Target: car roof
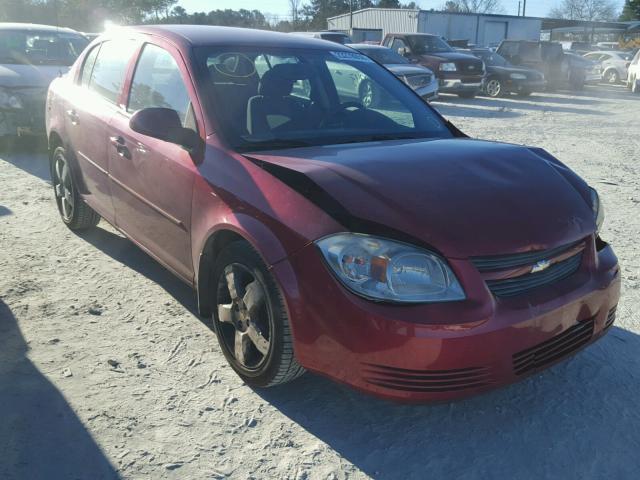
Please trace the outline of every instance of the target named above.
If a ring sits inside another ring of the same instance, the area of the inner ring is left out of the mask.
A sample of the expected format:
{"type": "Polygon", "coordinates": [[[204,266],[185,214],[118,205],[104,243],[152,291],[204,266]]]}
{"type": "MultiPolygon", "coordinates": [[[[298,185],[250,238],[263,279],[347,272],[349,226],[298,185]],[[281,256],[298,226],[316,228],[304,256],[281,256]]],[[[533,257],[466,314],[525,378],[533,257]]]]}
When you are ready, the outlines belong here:
{"type": "Polygon", "coordinates": [[[630,52],[627,52],[619,50],[600,50],[598,51],[592,51],[587,53],[586,55],[595,54],[627,54],[630,52]]]}
{"type": "Polygon", "coordinates": [[[34,31],[61,32],[68,33],[76,33],[80,35],[80,33],[72,29],[64,27],[59,27],[48,25],[29,23],[0,23],[0,30],[11,30],[34,31]]]}
{"type": "Polygon", "coordinates": [[[379,50],[390,50],[389,48],[381,45],[368,44],[364,43],[357,43],[355,44],[346,44],[348,47],[360,50],[360,49],[379,50]]]}
{"type": "Polygon", "coordinates": [[[151,26],[118,27],[111,36],[120,36],[117,31],[128,31],[132,33],[144,34],[161,37],[182,45],[189,46],[229,46],[303,48],[333,50],[347,49],[341,45],[314,38],[270,31],[245,28],[202,25],[155,25],[151,26]]]}
{"type": "Polygon", "coordinates": [[[388,33],[387,36],[424,36],[435,37],[439,37],[438,35],[425,33],[388,33]]]}

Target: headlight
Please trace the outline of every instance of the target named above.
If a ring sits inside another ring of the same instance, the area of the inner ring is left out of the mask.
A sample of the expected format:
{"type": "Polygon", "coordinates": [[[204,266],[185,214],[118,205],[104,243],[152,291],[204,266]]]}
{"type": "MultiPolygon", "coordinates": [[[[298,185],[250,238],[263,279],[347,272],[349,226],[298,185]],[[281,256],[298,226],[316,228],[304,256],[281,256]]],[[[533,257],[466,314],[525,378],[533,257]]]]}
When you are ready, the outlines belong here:
{"type": "Polygon", "coordinates": [[[592,208],[594,213],[594,217],[596,225],[596,233],[599,233],[603,224],[605,215],[604,207],[596,190],[591,187],[591,198],[592,208]]]}
{"type": "Polygon", "coordinates": [[[449,62],[447,63],[441,63],[439,69],[442,71],[456,71],[457,69],[455,63],[449,62]]]}
{"type": "Polygon", "coordinates": [[[0,88],[0,108],[5,109],[19,109],[23,108],[21,100],[16,96],[4,89],[0,88]]]}
{"type": "Polygon", "coordinates": [[[516,80],[525,80],[527,79],[526,75],[517,73],[512,73],[511,75],[510,73],[510,78],[516,80]]]}
{"type": "Polygon", "coordinates": [[[362,234],[340,233],[322,239],[316,242],[330,268],[344,285],[354,292],[369,299],[407,303],[437,302],[463,300],[465,295],[456,277],[443,259],[428,251],[403,243],[362,234]]]}

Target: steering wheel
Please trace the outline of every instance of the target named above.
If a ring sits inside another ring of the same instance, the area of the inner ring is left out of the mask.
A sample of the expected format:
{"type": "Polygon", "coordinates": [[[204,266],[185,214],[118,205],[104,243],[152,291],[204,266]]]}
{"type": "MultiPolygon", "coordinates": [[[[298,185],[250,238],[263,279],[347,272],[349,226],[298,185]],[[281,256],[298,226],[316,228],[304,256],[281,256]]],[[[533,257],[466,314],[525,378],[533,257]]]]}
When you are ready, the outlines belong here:
{"type": "Polygon", "coordinates": [[[338,120],[345,115],[347,109],[352,108],[363,110],[367,109],[360,102],[354,101],[348,101],[343,103],[342,103],[335,108],[327,112],[322,121],[320,122],[319,127],[322,128],[330,125],[332,120],[338,120]]]}

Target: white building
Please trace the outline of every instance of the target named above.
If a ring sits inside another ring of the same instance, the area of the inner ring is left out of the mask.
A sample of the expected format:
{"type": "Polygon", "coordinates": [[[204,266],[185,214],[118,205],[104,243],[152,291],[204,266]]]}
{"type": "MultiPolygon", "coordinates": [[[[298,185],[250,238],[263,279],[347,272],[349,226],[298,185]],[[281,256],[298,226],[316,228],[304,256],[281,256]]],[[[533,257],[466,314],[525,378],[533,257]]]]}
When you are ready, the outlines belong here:
{"type": "Polygon", "coordinates": [[[453,13],[421,10],[400,9],[368,8],[354,12],[328,18],[328,30],[350,31],[355,42],[370,41],[379,41],[388,33],[428,33],[441,36],[448,40],[467,40],[474,45],[485,46],[496,44],[505,39],[526,40],[540,40],[542,18],[522,17],[506,15],[453,13]]]}

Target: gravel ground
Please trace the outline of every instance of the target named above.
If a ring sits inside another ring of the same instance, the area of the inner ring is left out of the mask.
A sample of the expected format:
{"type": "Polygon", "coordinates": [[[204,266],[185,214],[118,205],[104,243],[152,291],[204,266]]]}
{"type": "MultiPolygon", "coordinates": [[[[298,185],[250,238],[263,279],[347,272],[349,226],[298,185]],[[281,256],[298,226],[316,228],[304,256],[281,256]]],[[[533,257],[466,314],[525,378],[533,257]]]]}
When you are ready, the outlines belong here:
{"type": "Polygon", "coordinates": [[[44,154],[1,154],[0,164],[0,479],[13,479],[192,478],[391,479],[456,478],[469,479],[538,478],[637,478],[640,461],[640,411],[636,405],[640,394],[640,259],[636,253],[640,227],[640,142],[638,134],[640,100],[619,87],[591,87],[578,96],[546,94],[528,98],[462,100],[448,96],[433,105],[471,136],[541,146],[568,164],[600,191],[608,213],[603,236],[613,244],[621,262],[624,281],[616,327],[601,341],[566,362],[515,385],[450,405],[403,406],[371,398],[309,373],[294,384],[265,391],[252,391],[227,367],[211,329],[194,315],[195,301],[192,292],[103,222],[93,233],[77,235],[66,229],[57,217],[44,154]]]}

